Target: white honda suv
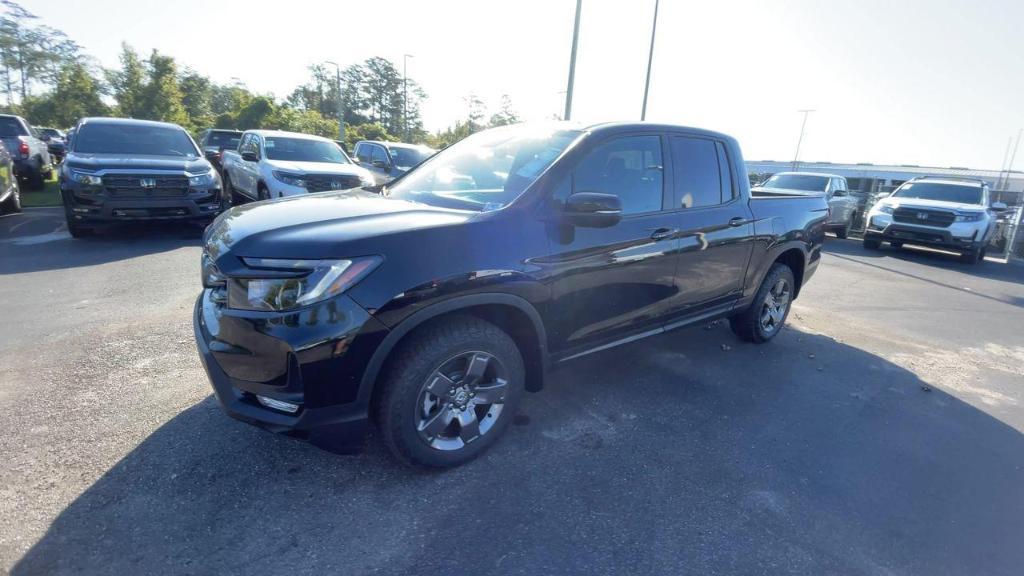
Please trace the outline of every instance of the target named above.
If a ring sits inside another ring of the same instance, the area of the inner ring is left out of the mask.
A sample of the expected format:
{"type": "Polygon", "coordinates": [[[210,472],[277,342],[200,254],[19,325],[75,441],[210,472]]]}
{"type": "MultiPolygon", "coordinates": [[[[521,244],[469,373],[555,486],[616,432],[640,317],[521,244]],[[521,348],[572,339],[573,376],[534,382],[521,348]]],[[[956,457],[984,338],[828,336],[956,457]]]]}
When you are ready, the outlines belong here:
{"type": "Polygon", "coordinates": [[[863,240],[864,248],[876,250],[883,241],[897,248],[905,243],[936,247],[960,252],[963,261],[974,264],[984,259],[987,244],[995,230],[996,212],[1006,210],[1006,205],[1000,202],[991,203],[989,186],[981,180],[940,177],[921,177],[905,182],[889,196],[876,203],[868,213],[868,221],[863,240]]]}

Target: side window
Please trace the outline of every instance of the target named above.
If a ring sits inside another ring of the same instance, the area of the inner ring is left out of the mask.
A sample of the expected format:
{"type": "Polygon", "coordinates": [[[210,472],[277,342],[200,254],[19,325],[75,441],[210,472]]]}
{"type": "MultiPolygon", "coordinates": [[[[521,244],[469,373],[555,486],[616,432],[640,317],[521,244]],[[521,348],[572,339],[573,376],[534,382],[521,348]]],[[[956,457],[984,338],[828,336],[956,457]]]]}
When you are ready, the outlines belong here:
{"type": "Polygon", "coordinates": [[[588,154],[575,169],[573,175],[573,192],[598,192],[617,195],[621,201],[623,214],[634,214],[657,211],[663,209],[663,165],[660,136],[630,136],[617,138],[599,145],[588,154]]]}
{"type": "Polygon", "coordinates": [[[693,208],[718,205],[725,199],[731,199],[731,182],[729,182],[729,190],[723,194],[723,180],[716,141],[694,137],[672,137],[671,144],[674,170],[675,198],[682,208],[693,208]]]}
{"type": "Polygon", "coordinates": [[[361,143],[357,145],[355,152],[358,159],[362,162],[366,163],[370,162],[370,146],[364,143],[361,143]]]}
{"type": "Polygon", "coordinates": [[[720,142],[715,142],[716,148],[718,155],[719,169],[722,188],[722,202],[724,203],[729,201],[736,197],[737,193],[733,185],[731,162],[725,148],[724,144],[720,142]]]}
{"type": "Polygon", "coordinates": [[[371,164],[379,161],[387,164],[388,160],[386,154],[384,150],[381,146],[373,145],[371,147],[371,164]]]}

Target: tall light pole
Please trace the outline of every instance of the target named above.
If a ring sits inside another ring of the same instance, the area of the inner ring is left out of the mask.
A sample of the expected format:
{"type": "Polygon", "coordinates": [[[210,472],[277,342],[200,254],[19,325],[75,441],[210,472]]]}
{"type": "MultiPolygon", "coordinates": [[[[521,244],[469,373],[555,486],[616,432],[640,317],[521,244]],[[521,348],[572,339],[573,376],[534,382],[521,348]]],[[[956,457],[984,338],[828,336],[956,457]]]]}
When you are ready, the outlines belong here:
{"type": "Polygon", "coordinates": [[[407,81],[407,60],[415,56],[408,54],[403,54],[403,125],[406,143],[411,141],[408,123],[408,109],[407,104],[408,100],[407,81]]]}
{"type": "Polygon", "coordinates": [[[1015,159],[1021,139],[1022,135],[1024,135],[1024,129],[1020,129],[1017,136],[1007,167],[1004,188],[1008,188],[1010,176],[1012,172],[1015,159]]]}
{"type": "Polygon", "coordinates": [[[571,116],[573,92],[574,81],[576,60],[580,23],[580,19],[582,0],[577,0],[572,44],[565,104],[565,111],[563,116],[563,120],[570,120],[571,116]]]}
{"type": "Polygon", "coordinates": [[[800,131],[793,162],[792,169],[793,171],[797,171],[799,167],[799,157],[802,141],[805,133],[805,129],[809,114],[815,112],[815,110],[807,109],[802,110],[798,110],[798,112],[803,114],[803,118],[800,131]]]}
{"type": "Polygon", "coordinates": [[[655,0],[655,6],[653,20],[649,53],[642,109],[641,117],[641,121],[646,120],[646,114],[648,97],[650,80],[655,42],[657,21],[659,0],[655,0]]]}
{"type": "Polygon", "coordinates": [[[331,61],[327,61],[324,63],[332,65],[336,68],[336,84],[337,106],[337,111],[339,126],[339,133],[338,140],[345,143],[345,136],[344,117],[341,85],[340,66],[335,62],[331,61]]]}

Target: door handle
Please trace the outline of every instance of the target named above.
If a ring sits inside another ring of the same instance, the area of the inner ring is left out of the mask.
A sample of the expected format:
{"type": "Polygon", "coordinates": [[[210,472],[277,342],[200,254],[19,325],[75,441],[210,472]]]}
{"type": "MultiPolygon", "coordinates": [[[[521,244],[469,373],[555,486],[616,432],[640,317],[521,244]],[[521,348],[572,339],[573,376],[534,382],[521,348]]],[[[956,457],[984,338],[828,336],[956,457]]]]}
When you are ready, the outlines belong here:
{"type": "Polygon", "coordinates": [[[734,217],[727,222],[730,227],[738,227],[747,224],[748,220],[742,217],[734,217]]]}
{"type": "Polygon", "coordinates": [[[679,231],[677,229],[665,228],[657,228],[651,234],[650,238],[656,241],[664,240],[671,237],[679,231]]]}

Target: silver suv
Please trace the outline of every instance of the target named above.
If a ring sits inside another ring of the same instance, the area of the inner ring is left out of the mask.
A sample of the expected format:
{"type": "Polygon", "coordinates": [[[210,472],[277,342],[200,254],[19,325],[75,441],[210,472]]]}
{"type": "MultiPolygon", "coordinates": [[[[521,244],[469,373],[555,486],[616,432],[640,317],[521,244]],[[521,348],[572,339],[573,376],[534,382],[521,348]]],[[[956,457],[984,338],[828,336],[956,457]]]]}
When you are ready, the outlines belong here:
{"type": "Polygon", "coordinates": [[[1002,202],[990,202],[990,189],[983,180],[942,177],[919,177],[904,183],[889,196],[876,203],[869,212],[863,242],[865,248],[875,250],[884,241],[897,248],[906,243],[936,247],[960,252],[963,261],[976,265],[984,259],[987,246],[996,228],[996,213],[1008,209],[1002,202]]]}

